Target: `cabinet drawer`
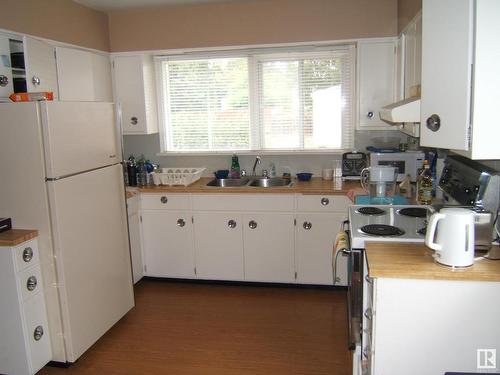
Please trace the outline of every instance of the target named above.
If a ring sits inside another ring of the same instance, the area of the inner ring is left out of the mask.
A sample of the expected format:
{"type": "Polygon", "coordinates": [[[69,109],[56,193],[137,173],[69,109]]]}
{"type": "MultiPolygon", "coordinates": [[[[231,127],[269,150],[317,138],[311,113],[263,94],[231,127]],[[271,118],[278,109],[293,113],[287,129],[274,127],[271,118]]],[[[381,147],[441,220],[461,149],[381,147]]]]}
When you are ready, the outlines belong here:
{"type": "Polygon", "coordinates": [[[36,265],[21,272],[17,275],[17,281],[19,285],[19,288],[21,291],[23,301],[25,301],[37,294],[43,289],[40,265],[36,265]]]}
{"type": "Polygon", "coordinates": [[[25,339],[29,346],[29,356],[33,374],[38,371],[50,361],[52,356],[50,343],[50,339],[44,297],[43,293],[40,293],[36,296],[23,304],[26,328],[25,339]]]}
{"type": "Polygon", "coordinates": [[[16,247],[15,250],[16,266],[18,271],[21,271],[35,264],[39,263],[39,253],[36,239],[32,241],[26,242],[16,247]]]}
{"type": "Polygon", "coordinates": [[[352,203],[346,196],[342,195],[297,195],[297,210],[305,212],[339,212],[346,213],[348,208],[352,203]]]}
{"type": "Polygon", "coordinates": [[[192,196],[193,202],[193,210],[236,211],[242,211],[246,212],[251,211],[293,211],[294,207],[294,199],[293,195],[288,194],[196,194],[192,196]]]}
{"type": "Polygon", "coordinates": [[[190,209],[190,203],[189,194],[141,194],[141,208],[146,210],[149,209],[163,209],[186,210],[190,209]]]}

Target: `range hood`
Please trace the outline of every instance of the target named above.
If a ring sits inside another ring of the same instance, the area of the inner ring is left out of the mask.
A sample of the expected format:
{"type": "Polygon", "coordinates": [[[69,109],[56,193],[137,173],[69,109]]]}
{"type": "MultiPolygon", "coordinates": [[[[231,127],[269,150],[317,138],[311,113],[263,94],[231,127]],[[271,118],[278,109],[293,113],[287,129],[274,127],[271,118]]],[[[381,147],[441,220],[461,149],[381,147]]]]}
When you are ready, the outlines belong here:
{"type": "Polygon", "coordinates": [[[379,113],[381,119],[385,121],[393,124],[408,123],[420,123],[420,97],[411,97],[383,107],[382,107],[379,113]]]}

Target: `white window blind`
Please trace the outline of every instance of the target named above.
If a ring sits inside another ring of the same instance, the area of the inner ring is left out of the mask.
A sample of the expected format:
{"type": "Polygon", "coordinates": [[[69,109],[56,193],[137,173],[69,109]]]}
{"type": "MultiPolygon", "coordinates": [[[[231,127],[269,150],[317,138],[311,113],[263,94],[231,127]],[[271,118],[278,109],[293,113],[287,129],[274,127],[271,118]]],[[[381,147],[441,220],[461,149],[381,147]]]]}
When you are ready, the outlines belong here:
{"type": "Polygon", "coordinates": [[[353,143],[354,46],[336,46],[328,48],[302,48],[284,52],[276,49],[244,51],[229,57],[212,52],[204,55],[172,56],[160,58],[164,139],[167,152],[275,150],[286,151],[330,150],[351,148],[353,143]]]}

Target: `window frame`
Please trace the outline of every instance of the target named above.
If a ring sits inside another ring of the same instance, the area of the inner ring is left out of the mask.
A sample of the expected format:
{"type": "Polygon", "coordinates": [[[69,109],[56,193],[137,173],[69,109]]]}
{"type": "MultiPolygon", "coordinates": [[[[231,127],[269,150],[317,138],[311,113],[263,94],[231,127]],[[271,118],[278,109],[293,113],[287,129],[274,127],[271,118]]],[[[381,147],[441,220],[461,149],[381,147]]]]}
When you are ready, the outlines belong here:
{"type": "Polygon", "coordinates": [[[160,151],[157,155],[169,156],[182,155],[205,156],[212,155],[230,155],[236,152],[241,155],[253,155],[257,154],[270,155],[285,155],[296,154],[300,155],[315,154],[340,154],[354,147],[354,142],[356,114],[356,89],[357,85],[356,62],[356,52],[357,46],[355,41],[348,41],[340,43],[313,44],[273,45],[253,48],[245,47],[237,47],[226,49],[209,49],[177,50],[167,51],[163,54],[154,56],[157,98],[160,144],[160,151]],[[300,149],[296,148],[284,149],[264,149],[260,147],[264,144],[261,124],[259,119],[260,111],[258,103],[259,99],[259,84],[258,65],[259,61],[274,61],[278,58],[293,60],[299,58],[304,58],[304,52],[313,57],[325,57],[336,51],[343,51],[349,55],[350,84],[348,89],[351,93],[349,106],[350,110],[348,116],[351,122],[346,126],[350,134],[350,144],[345,144],[343,139],[343,148],[336,148],[300,149]],[[168,149],[170,135],[167,129],[168,116],[165,112],[165,106],[168,102],[168,95],[164,95],[164,89],[169,84],[163,82],[163,61],[168,60],[190,60],[214,58],[234,58],[243,57],[248,59],[249,105],[250,133],[250,150],[201,150],[197,151],[189,150],[184,151],[168,149]]]}

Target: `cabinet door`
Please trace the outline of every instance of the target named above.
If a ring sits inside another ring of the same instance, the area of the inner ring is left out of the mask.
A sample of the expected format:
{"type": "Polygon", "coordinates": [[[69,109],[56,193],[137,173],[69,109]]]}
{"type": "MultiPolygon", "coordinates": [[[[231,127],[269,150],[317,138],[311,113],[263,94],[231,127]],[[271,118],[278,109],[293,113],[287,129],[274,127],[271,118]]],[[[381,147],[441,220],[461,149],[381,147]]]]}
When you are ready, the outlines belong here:
{"type": "Polygon", "coordinates": [[[244,260],[245,262],[245,280],[249,281],[278,282],[291,283],[295,281],[294,272],[294,215],[285,213],[257,213],[243,215],[244,260]]]}
{"type": "Polygon", "coordinates": [[[112,82],[111,77],[111,62],[109,56],[105,54],[91,53],[92,61],[92,67],[94,87],[94,101],[98,101],[113,102],[112,82]]]}
{"type": "Polygon", "coordinates": [[[193,237],[193,228],[190,214],[184,211],[142,211],[142,227],[145,262],[145,274],[149,276],[181,278],[195,278],[195,271],[193,237]]]}
{"type": "Polygon", "coordinates": [[[129,237],[130,245],[130,249],[132,269],[133,282],[136,283],[143,277],[143,269],[142,254],[140,234],[140,219],[139,215],[136,211],[134,214],[128,216],[129,237]]]}
{"type": "Polygon", "coordinates": [[[196,247],[196,269],[198,278],[218,280],[244,280],[243,242],[242,215],[234,213],[220,213],[204,212],[194,214],[195,249],[196,247]]]}
{"type": "Polygon", "coordinates": [[[143,56],[128,56],[124,57],[116,57],[114,61],[114,73],[117,102],[120,104],[122,115],[122,130],[124,134],[149,134],[158,132],[156,120],[156,105],[153,101],[154,96],[152,84],[153,77],[152,74],[146,75],[147,71],[152,71],[152,62],[144,60],[143,56]],[[145,66],[147,62],[150,66],[145,66]]]}
{"type": "Polygon", "coordinates": [[[422,37],[422,22],[421,17],[417,17],[407,28],[404,33],[404,41],[405,45],[404,50],[405,57],[404,58],[405,62],[404,69],[404,97],[407,98],[413,96],[412,88],[421,84],[421,59],[422,37]]]}
{"type": "Polygon", "coordinates": [[[24,53],[26,69],[27,91],[30,92],[34,92],[49,91],[54,93],[54,99],[58,99],[58,85],[56,64],[54,47],[44,42],[28,37],[24,37],[24,53]]]}
{"type": "Polygon", "coordinates": [[[8,37],[0,35],[0,79],[1,77],[0,86],[0,97],[7,97],[14,92],[13,86],[11,62],[9,41],[8,37]]]}
{"type": "Polygon", "coordinates": [[[422,11],[422,79],[421,112],[421,146],[445,148],[464,150],[468,149],[468,134],[470,121],[473,43],[472,41],[474,30],[473,24],[474,2],[469,0],[424,0],[422,11]],[[439,115],[440,128],[433,130],[427,126],[427,121],[435,120],[439,115]]]}
{"type": "MultiPolygon", "coordinates": [[[[333,214],[306,213],[297,215],[296,236],[296,260],[297,282],[304,284],[312,284],[333,285],[333,251],[335,238],[338,232],[342,222],[345,218],[345,214],[333,214]]],[[[339,254],[336,260],[336,275],[337,281],[336,285],[347,285],[347,258],[339,254]]]]}
{"type": "Polygon", "coordinates": [[[359,111],[358,116],[360,129],[380,128],[395,129],[395,128],[380,120],[379,113],[380,108],[394,102],[395,92],[395,68],[396,64],[395,43],[393,39],[388,41],[363,41],[358,43],[358,71],[359,93],[359,111]]]}

